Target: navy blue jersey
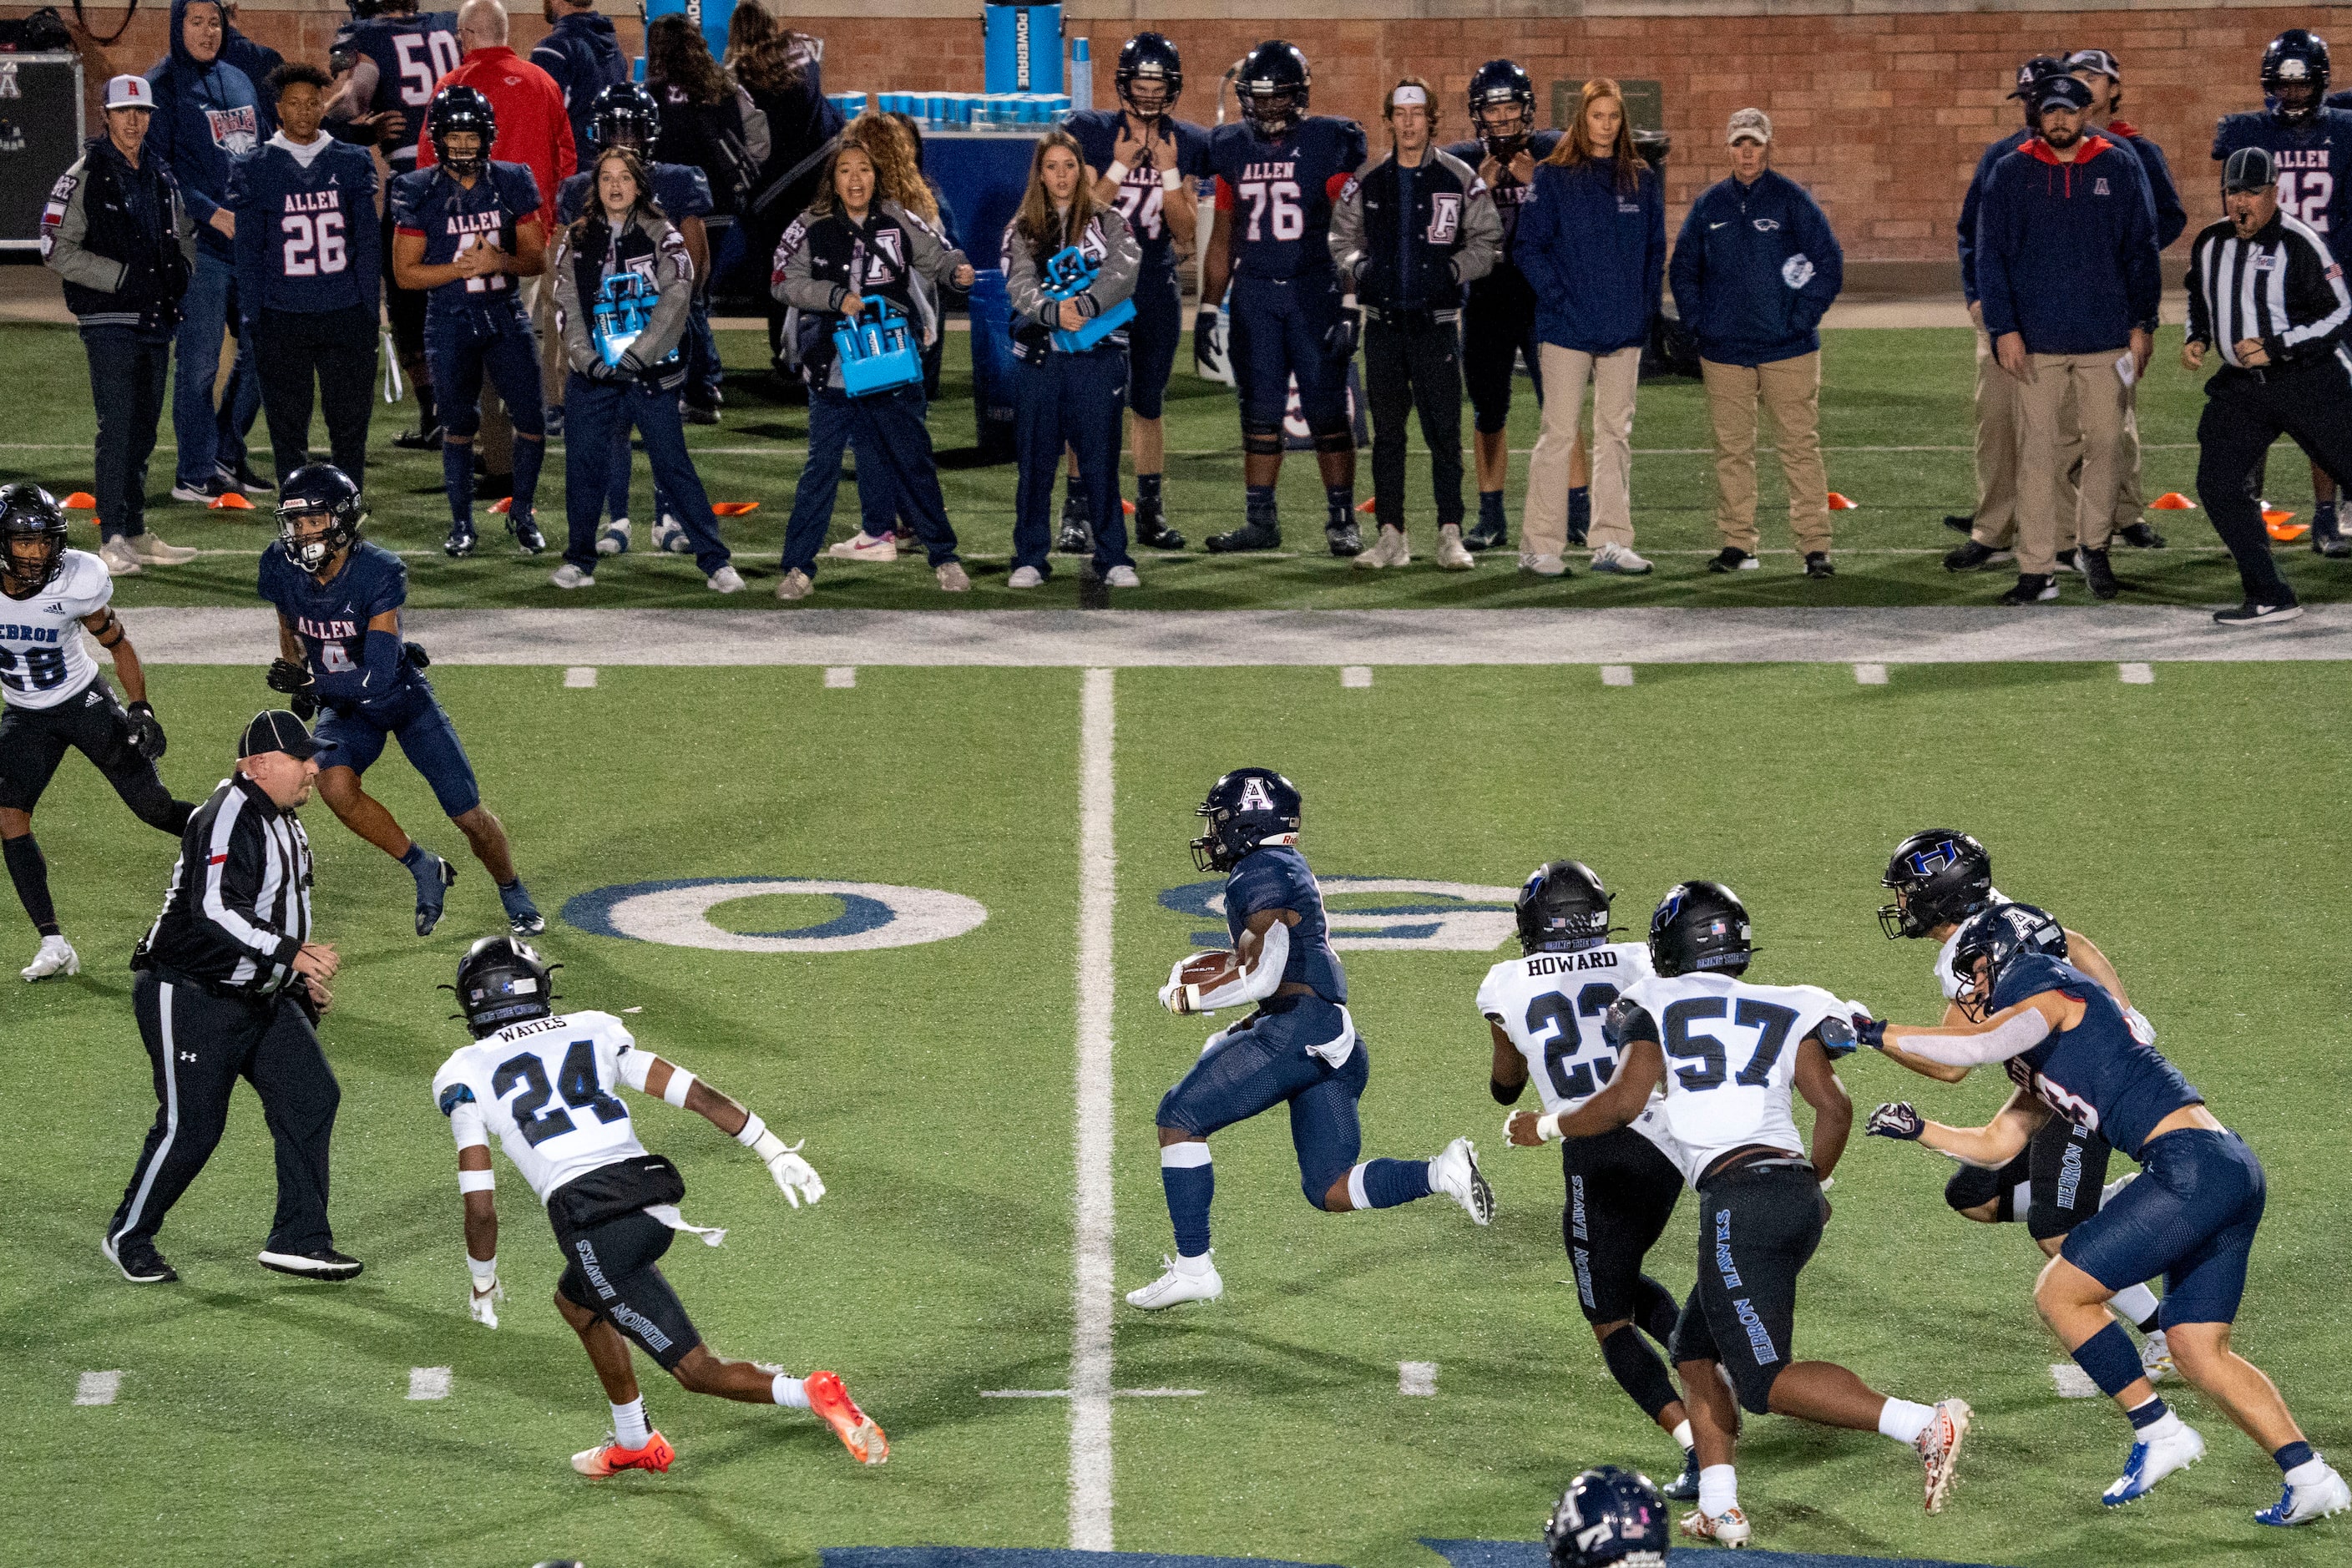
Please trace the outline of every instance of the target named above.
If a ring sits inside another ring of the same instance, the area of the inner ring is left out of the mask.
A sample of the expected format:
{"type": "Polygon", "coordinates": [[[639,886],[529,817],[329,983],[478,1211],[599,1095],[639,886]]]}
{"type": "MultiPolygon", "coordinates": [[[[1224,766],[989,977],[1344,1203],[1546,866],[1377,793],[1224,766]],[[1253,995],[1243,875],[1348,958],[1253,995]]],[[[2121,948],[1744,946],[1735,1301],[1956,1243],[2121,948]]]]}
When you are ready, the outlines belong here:
{"type": "Polygon", "coordinates": [[[331,53],[368,57],[377,68],[377,80],[367,110],[370,114],[398,110],[406,115],[410,134],[386,156],[398,173],[415,167],[416,134],[436,83],[460,63],[462,52],[456,37],[454,12],[373,17],[349,22],[338,32],[331,53]]]}
{"type": "Polygon", "coordinates": [[[1229,872],[1225,900],[1229,933],[1237,945],[1252,914],[1287,908],[1301,917],[1288,931],[1289,951],[1281,982],[1305,984],[1325,1000],[1342,1005],[1348,999],[1345,977],[1328,939],[1328,929],[1318,884],[1297,848],[1286,846],[1265,846],[1245,857],[1229,872]]]}
{"type": "MultiPolygon", "coordinates": [[[[516,250],[515,231],[520,221],[536,220],[541,200],[535,178],[527,165],[492,161],[469,190],[437,165],[394,177],[391,190],[391,205],[398,233],[425,237],[424,264],[444,265],[485,238],[510,255],[516,250]]],[[[476,278],[455,279],[431,289],[428,309],[435,313],[460,310],[470,303],[519,302],[512,274],[497,272],[476,278]]]]}
{"type": "MultiPolygon", "coordinates": [[[[702,170],[689,165],[655,162],[649,168],[655,203],[675,226],[685,218],[704,216],[715,209],[707,176],[702,170]]],[[[557,193],[556,214],[558,225],[568,225],[578,218],[588,201],[593,170],[585,170],[563,179],[557,193]]]]}
{"type": "Polygon", "coordinates": [[[235,247],[244,309],[316,313],[361,307],[373,313],[378,297],[381,254],[374,160],[365,149],[321,137],[320,150],[306,166],[275,140],[233,169],[227,203],[238,220],[235,247]]]}
{"type": "MultiPolygon", "coordinates": [[[[1502,244],[1500,258],[1491,273],[1472,282],[1469,289],[1474,295],[1485,285],[1496,281],[1499,274],[1517,271],[1512,261],[1512,250],[1522,206],[1532,197],[1533,183],[1522,184],[1513,177],[1505,164],[1488,186],[1502,223],[1502,244]]],[[[1481,169],[1487,155],[1484,142],[1474,138],[1450,145],[1444,150],[1469,165],[1475,171],[1481,169]]],[[[1528,152],[1539,165],[1556,147],[1563,133],[1560,130],[1538,130],[1528,138],[1528,152]]]]}
{"type": "Polygon", "coordinates": [[[299,639],[320,700],[361,710],[395,700],[424,679],[402,652],[391,685],[372,689],[363,666],[368,624],[374,616],[405,605],[407,568],[398,556],[373,542],[362,541],[353,547],[341,570],[322,586],[273,545],[263,552],[258,576],[258,595],[272,604],[299,639]]]}
{"type": "MultiPolygon", "coordinates": [[[[1175,265],[1174,245],[1161,216],[1165,193],[1159,170],[1132,169],[1124,177],[1115,204],[1139,244],[1142,269],[1169,270],[1175,265]]],[[[1119,110],[1075,111],[1061,127],[1079,142],[1086,165],[1098,177],[1110,169],[1124,115],[1119,110]]],[[[1178,174],[1189,179],[1209,175],[1209,134],[1195,125],[1163,116],[1165,128],[1174,141],[1178,174]]]]}
{"type": "Polygon", "coordinates": [[[1208,149],[1209,169],[1216,177],[1216,207],[1230,212],[1232,268],[1234,275],[1285,280],[1332,270],[1328,230],[1334,199],[1368,159],[1368,142],[1363,129],[1353,121],[1315,115],[1299,121],[1281,141],[1268,142],[1249,123],[1221,125],[1210,134],[1208,149]]]}
{"type": "Polygon", "coordinates": [[[2053,1034],[2004,1065],[2012,1082],[2030,1090],[2067,1121],[2099,1134],[2135,1161],[2140,1161],[2150,1132],[2165,1117],[2185,1106],[2203,1103],[2203,1098],[2162,1054],[2134,1037],[2116,1002],[2094,979],[2061,960],[2030,952],[2011,960],[2002,970],[1990,1004],[1996,1013],[2042,993],[2055,991],[2085,1003],[2085,1016],[2076,1026],[2053,1034]]]}
{"type": "Polygon", "coordinates": [[[2298,126],[2270,111],[2249,111],[2224,116],[2218,123],[2211,153],[2218,167],[2233,152],[2245,146],[2262,146],[2273,153],[2278,167],[2277,195],[2282,209],[2318,232],[2332,247],[2352,223],[2352,111],[2324,108],[2312,119],[2298,126]]]}

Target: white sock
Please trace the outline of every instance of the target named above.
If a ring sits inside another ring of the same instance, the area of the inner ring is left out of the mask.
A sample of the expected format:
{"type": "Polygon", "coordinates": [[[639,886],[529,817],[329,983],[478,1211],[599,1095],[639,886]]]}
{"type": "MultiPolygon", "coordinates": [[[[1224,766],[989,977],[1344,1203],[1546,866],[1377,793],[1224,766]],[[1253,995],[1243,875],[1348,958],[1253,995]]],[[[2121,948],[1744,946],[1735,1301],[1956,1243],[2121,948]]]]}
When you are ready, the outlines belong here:
{"type": "Polygon", "coordinates": [[[803,1381],[780,1373],[774,1376],[772,1385],[772,1396],[775,1405],[795,1408],[810,1408],[811,1402],[806,1393],[803,1381]]]}
{"type": "Polygon", "coordinates": [[[1675,1442],[1687,1452],[1695,1448],[1695,1443],[1691,1424],[1686,1418],[1674,1428],[1672,1435],[1675,1442]]]}
{"type": "Polygon", "coordinates": [[[2292,1487],[2315,1485],[2322,1481],[2329,1471],[2324,1458],[2315,1453],[2313,1458],[2285,1472],[2283,1478],[2285,1484],[2292,1487]]]}
{"type": "Polygon", "coordinates": [[[2160,1301],[2145,1283],[2130,1285],[2112,1296],[2107,1303],[2112,1311],[2128,1326],[2136,1329],[2158,1311],[2160,1301]]]}
{"type": "Polygon", "coordinates": [[[1213,1272],[1213,1268],[1209,1252],[1195,1256],[1178,1255],[1174,1268],[1178,1273],[1190,1277],[1202,1277],[1213,1272]]]}
{"type": "Polygon", "coordinates": [[[1882,1407],[1877,1428],[1881,1435],[1905,1444],[1914,1444],[1934,1419],[1933,1406],[1890,1397],[1882,1407]]]}
{"type": "Polygon", "coordinates": [[[2168,1407],[2164,1415],[2146,1426],[2135,1428],[2134,1438],[2136,1442],[2151,1443],[2177,1436],[2187,1428],[2178,1414],[2168,1407]]]}
{"type": "Polygon", "coordinates": [[[1736,1468],[1730,1465],[1707,1466],[1700,1471],[1698,1505],[1701,1511],[1711,1517],[1718,1517],[1738,1505],[1736,1468]]]}
{"type": "Polygon", "coordinates": [[[622,1447],[634,1450],[644,1447],[649,1439],[649,1429],[641,1395],[626,1404],[610,1404],[615,1442],[622,1447]]]}

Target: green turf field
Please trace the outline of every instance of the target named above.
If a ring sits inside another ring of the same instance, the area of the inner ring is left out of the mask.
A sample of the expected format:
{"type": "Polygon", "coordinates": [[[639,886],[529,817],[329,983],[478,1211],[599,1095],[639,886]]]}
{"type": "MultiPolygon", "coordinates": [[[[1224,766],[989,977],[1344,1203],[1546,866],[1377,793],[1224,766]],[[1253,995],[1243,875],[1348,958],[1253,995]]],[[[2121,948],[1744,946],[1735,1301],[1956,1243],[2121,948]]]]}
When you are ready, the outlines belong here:
{"type": "MultiPolygon", "coordinates": [[[[619,883],[711,877],[834,878],[948,890],[984,903],[986,923],[946,942],[847,954],[742,955],[549,930],[571,1005],[604,1007],[800,1138],[831,1189],[821,1207],[790,1211],[755,1163],[694,1118],[644,1107],[644,1135],[687,1173],[688,1217],[731,1227],[725,1249],[675,1248],[669,1273],[720,1352],[840,1370],[895,1444],[888,1467],[862,1472],[805,1416],[691,1398],[647,1377],[648,1407],[681,1456],[669,1476],[582,1483],[564,1462],[604,1431],[602,1395],[547,1299],[558,1260],[524,1185],[500,1162],[506,1322],[494,1335],[467,1321],[451,1145],[426,1084],[460,1034],[435,985],[498,910],[470,863],[439,934],[408,935],[408,879],[314,807],[321,926],[347,960],[325,1037],[344,1088],[333,1188],[339,1242],[370,1266],[350,1287],[298,1286],[253,1265],[270,1203],[268,1144],[251,1100],[160,1239],[184,1283],[134,1289],[95,1250],[152,1106],[122,963],[161,895],[171,851],[69,759],[37,820],[83,977],[0,992],[17,1086],[0,1104],[16,1186],[0,1251],[0,1392],[12,1414],[0,1489],[11,1563],[688,1564],[814,1563],[818,1547],[929,1542],[1057,1547],[1067,1539],[1068,1402],[980,1394],[1070,1387],[1081,673],[869,668],[835,691],[813,669],[604,669],[594,689],[565,690],[555,668],[434,670],[544,908],[619,883]],[[412,1367],[453,1369],[446,1402],[404,1399],[412,1367]],[[124,1373],[113,1405],[70,1403],[88,1370],[124,1373]]],[[[1727,879],[1756,912],[1759,980],[1820,983],[1913,1020],[1935,1010],[1925,944],[1888,944],[1872,919],[1885,848],[1927,820],[1958,819],[1993,844],[2001,884],[2097,937],[2181,1066],[2266,1160],[2273,1186],[2239,1343],[2277,1376],[2320,1447],[2352,1443],[2352,1401],[2336,1361],[2341,989],[2304,899],[2336,882],[2352,838],[2336,813],[2352,703],[2330,666],[2162,665],[2148,687],[2093,664],[1906,668],[1867,689],[1844,666],[1642,667],[1631,689],[1603,689],[1591,669],[1381,669],[1370,690],[1342,690],[1330,669],[1121,671],[1116,678],[1115,1254],[1118,1289],[1149,1280],[1167,1243],[1150,1113],[1212,1026],[1165,1016],[1151,994],[1203,921],[1161,900],[1192,884],[1190,810],[1216,773],[1244,760],[1278,764],[1307,792],[1307,850],[1321,875],[1510,885],[1544,857],[1579,854],[1608,877],[1632,927],[1677,877],[1727,879]]],[[[1614,1388],[1563,1283],[1556,1157],[1500,1151],[1475,988],[1495,952],[1402,949],[1344,954],[1375,1068],[1364,1105],[1368,1152],[1423,1155],[1463,1131],[1486,1147],[1502,1211],[1486,1232],[1441,1200],[1383,1215],[1323,1216],[1303,1205],[1281,1116],[1220,1134],[1217,1241],[1227,1301],[1149,1319],[1118,1308],[1113,1384],[1200,1394],[1112,1400],[1116,1545],[1388,1568],[1429,1568],[1419,1536],[1527,1539],[1569,1475],[1604,1458],[1670,1469],[1671,1447],[1614,1388]],[[1435,1399],[1399,1395],[1399,1362],[1438,1363],[1435,1399]]],[[[2039,1564],[2342,1563],[2345,1522],[2280,1533],[2249,1518],[2277,1495],[2274,1467],[2194,1394],[2179,1401],[2212,1457],[2119,1515],[2098,1508],[2128,1433],[2109,1407],[2054,1397],[2023,1228],[1969,1226],[1945,1210],[1939,1158],[1857,1136],[1802,1300],[1800,1345],[1911,1397],[1965,1394],[1981,1421],[1951,1510],[1924,1519],[1911,1456],[1877,1437],[1752,1423],[1741,1492],[1763,1548],[2039,1564]]],[[[212,749],[255,700],[250,671],[164,668],[155,679],[175,740],[165,776],[190,796],[215,782],[212,749]]],[[[1844,1072],[1858,1104],[1911,1096],[1949,1121],[1991,1110],[2001,1085],[1941,1090],[1865,1054],[1844,1072]]],[[[459,847],[413,772],[388,760],[369,783],[437,848],[459,847]]],[[[1858,515],[1926,533],[1966,471],[1957,454],[1911,485],[1916,505],[1858,515]]],[[[759,900],[713,917],[755,933],[824,922],[832,900],[759,900]]],[[[520,567],[417,562],[423,598],[496,573],[530,599],[520,567]]],[[[1941,584],[1905,557],[1838,584],[1915,595],[1941,584]]],[[[1677,1290],[1693,1276],[1686,1204],[1653,1268],[1677,1290]]],[[[1339,572],[1286,565],[1302,602],[1339,602],[1339,572]]],[[[1223,568],[1192,567],[1185,597],[1216,600],[1223,568]]],[[[1902,426],[1846,395],[1846,429],[1902,426]]],[[[421,543],[424,503],[385,531],[421,543]]]]}
{"type": "MultiPolygon", "coordinates": [[[[1760,479],[1765,569],[1722,578],[1703,569],[1721,543],[1713,525],[1714,483],[1703,392],[1690,380],[1645,385],[1633,433],[1636,541],[1658,568],[1646,579],[1538,581],[1492,555],[1470,574],[1438,574],[1428,563],[1434,523],[1417,430],[1408,515],[1422,558],[1405,574],[1356,572],[1322,548],[1322,495],[1308,453],[1286,463],[1282,489],[1287,555],[1209,559],[1200,542],[1241,521],[1239,430],[1232,391],[1181,372],[1170,385],[1168,510],[1192,546],[1182,556],[1141,555],[1145,589],[1123,601],[1155,608],[1375,605],[1990,604],[2013,579],[2002,571],[1953,578],[1938,559],[1957,540],[1938,520],[1973,507],[1970,334],[1959,330],[1827,331],[1822,425],[1831,485],[1863,508],[1837,515],[1840,575],[1829,584],[1805,581],[1790,549],[1778,467],[1767,458],[1760,479]]],[[[437,455],[396,452],[387,437],[416,423],[414,405],[378,405],[370,487],[375,539],[411,556],[413,601],[421,605],[578,603],[546,583],[555,559],[519,560],[488,515],[479,556],[453,563],[437,552],[447,527],[437,455]]],[[[713,500],[760,501],[760,512],[725,525],[757,596],[768,594],[806,437],[805,412],[775,396],[759,332],[722,333],[730,370],[724,426],[688,432],[713,500]]],[[[91,422],[83,353],[69,327],[0,326],[0,363],[9,365],[16,420],[0,444],[0,477],[35,477],[60,494],[89,487],[91,422]]],[[[944,395],[929,421],[950,512],[971,559],[976,591],[950,605],[1075,603],[1075,574],[1027,595],[1005,589],[1015,470],[976,464],[966,337],[950,334],[944,395]]],[[[2114,561],[2130,602],[2235,603],[2238,581],[2200,512],[2153,512],[2174,548],[2157,555],[2117,547],[2114,561]]],[[[2203,384],[2178,368],[2179,330],[2166,329],[2139,400],[2146,494],[2194,490],[2194,428],[2203,384]]],[[[943,598],[913,556],[895,564],[826,563],[814,605],[940,607],[943,598]]],[[[154,528],[173,542],[249,553],[266,541],[267,513],[209,513],[171,502],[168,448],[152,468],[154,528]]],[[[251,561],[227,553],[121,585],[124,604],[242,603],[251,599],[251,561]]],[[[709,596],[689,561],[636,555],[600,569],[593,603],[704,604],[709,596]]],[[[2320,562],[2301,546],[2281,552],[2300,595],[2312,604],[2346,596],[2352,568],[2320,562]]],[[[1517,397],[1512,414],[1511,531],[1538,421],[1532,396],[1517,397]]],[[[2270,476],[2273,499],[2308,513],[2306,466],[2283,447],[2270,476]]],[[[551,539],[562,537],[562,459],[551,453],[543,482],[541,518],[551,539]]],[[[651,479],[640,462],[635,510],[643,549],[651,479]]],[[[855,531],[855,494],[843,489],[835,536],[855,531]]],[[[256,426],[257,466],[267,468],[267,432],[256,426]]],[[[1370,496],[1369,458],[1360,465],[1358,496],[1370,496]]]]}

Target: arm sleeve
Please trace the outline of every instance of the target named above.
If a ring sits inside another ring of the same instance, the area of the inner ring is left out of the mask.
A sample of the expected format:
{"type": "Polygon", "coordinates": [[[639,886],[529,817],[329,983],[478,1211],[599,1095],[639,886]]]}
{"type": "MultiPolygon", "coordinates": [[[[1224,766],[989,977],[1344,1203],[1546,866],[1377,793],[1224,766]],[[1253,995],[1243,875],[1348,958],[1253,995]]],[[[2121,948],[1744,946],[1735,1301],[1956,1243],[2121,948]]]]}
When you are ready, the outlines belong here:
{"type": "Polygon", "coordinates": [[[87,219],[84,199],[86,185],[86,160],[77,161],[54,186],[42,219],[42,248],[45,264],[64,279],[100,292],[115,292],[122,286],[128,265],[84,248],[87,219]]]}
{"type": "Polygon", "coordinates": [[[636,340],[623,356],[624,365],[639,370],[661,363],[683,338],[691,307],[694,286],[693,266],[682,235],[674,227],[664,228],[655,265],[659,300],[636,340]]]}
{"type": "Polygon", "coordinates": [[[1500,259],[1502,242],[1501,220],[1491,192],[1465,164],[1465,205],[1463,225],[1463,244],[1454,259],[1454,281],[1465,285],[1489,275],[1500,259]]]}
{"type": "Polygon", "coordinates": [[[1290,946],[1289,928],[1277,921],[1263,932],[1257,963],[1213,991],[1197,993],[1197,1009],[1210,1011],[1264,1000],[1278,988],[1287,963],[1290,946]]]}
{"type": "Polygon", "coordinates": [[[1906,1037],[1897,1043],[1905,1053],[1943,1065],[1967,1067],[1995,1064],[2023,1054],[2049,1037],[2051,1026],[2038,1010],[2027,1009],[2004,1020],[2001,1024],[1983,1033],[1964,1037],[1906,1037]]]}
{"type": "Polygon", "coordinates": [[[1363,189],[1360,176],[1345,184],[1333,205],[1328,234],[1328,245],[1332,258],[1346,286],[1352,287],[1359,278],[1358,267],[1363,258],[1363,189]]]}
{"type": "Polygon", "coordinates": [[[449,1113],[450,1126],[457,1147],[462,1149],[476,1146],[488,1147],[489,1141],[485,1121],[478,1104],[473,1102],[469,1094],[467,1101],[453,1108],[449,1113]]]}
{"type": "Polygon", "coordinates": [[[2201,239],[2192,246],[2184,282],[2188,296],[2188,309],[2185,342],[2211,342],[2211,321],[2210,305],[2206,298],[2202,268],[2202,260],[2206,247],[2201,239]]]}
{"type": "Polygon", "coordinates": [[[228,803],[216,813],[206,846],[202,878],[201,907],[207,919],[227,940],[274,964],[289,964],[300,949],[300,942],[259,920],[255,908],[260,875],[260,829],[257,825],[243,834],[236,829],[247,820],[247,809],[241,792],[231,792],[228,803]]]}
{"type": "Polygon", "coordinates": [[[1679,318],[1685,329],[1695,332],[1703,310],[1702,282],[1704,275],[1704,212],[1706,203],[1704,195],[1693,203],[1678,233],[1669,263],[1668,284],[1679,318]]]}

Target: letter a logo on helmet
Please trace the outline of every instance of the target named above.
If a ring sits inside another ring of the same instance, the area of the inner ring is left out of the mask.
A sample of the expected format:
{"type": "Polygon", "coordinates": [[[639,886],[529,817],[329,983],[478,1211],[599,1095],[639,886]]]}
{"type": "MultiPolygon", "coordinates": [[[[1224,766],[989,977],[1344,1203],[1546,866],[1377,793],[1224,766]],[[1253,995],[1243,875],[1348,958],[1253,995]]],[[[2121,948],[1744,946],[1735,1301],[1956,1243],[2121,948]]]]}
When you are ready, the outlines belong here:
{"type": "Polygon", "coordinates": [[[1270,812],[1274,810],[1274,805],[1265,781],[1253,775],[1245,780],[1234,810],[1240,812],[1255,811],[1270,812]]]}

